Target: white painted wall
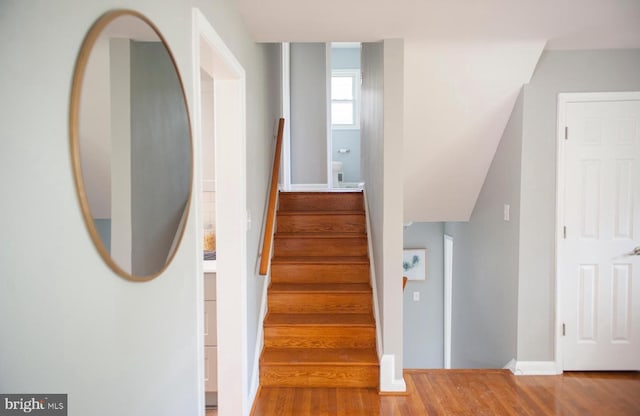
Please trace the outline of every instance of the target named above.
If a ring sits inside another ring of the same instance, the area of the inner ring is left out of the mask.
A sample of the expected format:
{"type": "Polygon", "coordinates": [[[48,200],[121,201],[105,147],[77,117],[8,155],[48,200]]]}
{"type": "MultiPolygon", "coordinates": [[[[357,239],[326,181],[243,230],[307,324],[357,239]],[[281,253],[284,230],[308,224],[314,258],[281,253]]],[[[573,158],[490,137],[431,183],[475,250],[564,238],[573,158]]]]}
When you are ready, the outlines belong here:
{"type": "Polygon", "coordinates": [[[362,89],[362,133],[363,137],[362,162],[363,178],[366,184],[372,229],[373,257],[376,273],[376,285],[378,289],[378,302],[382,331],[381,391],[403,391],[405,387],[402,374],[402,206],[401,169],[403,130],[403,45],[401,40],[386,40],[382,43],[364,44],[362,50],[362,67],[364,74],[362,89]]]}
{"type": "Polygon", "coordinates": [[[521,205],[518,316],[518,340],[517,355],[518,361],[550,361],[554,360],[555,330],[555,247],[557,94],[564,92],[640,91],[640,49],[604,51],[548,51],[543,53],[530,84],[524,88],[524,110],[522,150],[521,205]]]}
{"type": "MultiPolygon", "coordinates": [[[[82,219],[73,182],[68,139],[68,113],[72,74],[78,50],[89,27],[104,11],[125,6],[140,11],[154,21],[167,40],[177,62],[191,105],[191,6],[200,8],[247,70],[247,182],[247,206],[256,218],[262,218],[271,155],[273,122],[280,108],[277,99],[277,78],[272,53],[278,47],[255,44],[248,35],[233,1],[169,0],[160,3],[150,0],[45,1],[37,0],[26,2],[9,0],[0,5],[0,51],[4,61],[0,84],[2,107],[0,114],[0,175],[4,199],[0,226],[6,238],[0,243],[0,327],[3,331],[0,346],[0,387],[2,391],[69,393],[69,415],[198,415],[201,384],[196,357],[202,329],[196,326],[196,284],[203,276],[197,274],[197,234],[192,206],[182,243],[171,265],[160,277],[144,284],[122,280],[106,266],[93,246],[82,219]]],[[[253,227],[248,233],[248,328],[249,346],[255,335],[263,280],[252,273],[257,257],[259,227],[253,227]]],[[[253,348],[245,359],[253,361],[253,348]]],[[[248,374],[237,374],[238,379],[248,378],[248,374]]]]}
{"type": "Polygon", "coordinates": [[[522,85],[529,81],[544,45],[543,41],[511,41],[485,40],[465,41],[453,40],[445,41],[408,39],[405,44],[406,87],[405,92],[405,133],[403,167],[404,171],[404,221],[465,221],[469,220],[502,134],[522,85]]]}
{"type": "Polygon", "coordinates": [[[383,343],[385,354],[395,355],[394,387],[404,391],[402,350],[402,329],[400,325],[403,321],[402,296],[402,217],[404,204],[401,185],[403,173],[400,168],[403,159],[404,121],[404,45],[402,40],[384,40],[384,90],[383,94],[384,112],[384,124],[383,128],[384,146],[383,160],[384,172],[383,184],[384,190],[383,210],[384,214],[383,225],[383,251],[385,260],[383,266],[384,285],[382,290],[385,294],[383,306],[385,313],[385,330],[383,334],[383,343]]]}

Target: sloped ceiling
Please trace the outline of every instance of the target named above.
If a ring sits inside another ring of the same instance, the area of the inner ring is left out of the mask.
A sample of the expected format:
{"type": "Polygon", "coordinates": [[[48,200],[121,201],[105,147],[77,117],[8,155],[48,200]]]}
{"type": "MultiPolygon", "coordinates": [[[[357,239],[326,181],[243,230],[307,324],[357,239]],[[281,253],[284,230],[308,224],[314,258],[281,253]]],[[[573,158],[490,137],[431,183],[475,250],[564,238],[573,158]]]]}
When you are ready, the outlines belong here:
{"type": "Polygon", "coordinates": [[[521,87],[530,80],[542,51],[546,49],[585,49],[640,48],[640,0],[349,0],[327,0],[320,2],[293,0],[238,0],[248,28],[258,42],[282,42],[375,41],[393,38],[405,39],[405,114],[404,159],[398,168],[404,169],[405,221],[464,221],[469,219],[492,159],[521,87]]]}

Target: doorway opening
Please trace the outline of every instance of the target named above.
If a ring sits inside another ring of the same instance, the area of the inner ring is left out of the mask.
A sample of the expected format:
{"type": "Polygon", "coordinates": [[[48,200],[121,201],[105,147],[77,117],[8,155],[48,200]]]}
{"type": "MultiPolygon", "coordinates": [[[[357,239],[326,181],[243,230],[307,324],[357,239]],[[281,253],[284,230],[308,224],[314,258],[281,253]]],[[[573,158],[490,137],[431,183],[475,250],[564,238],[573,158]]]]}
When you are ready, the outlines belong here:
{"type": "Polygon", "coordinates": [[[207,357],[210,364],[215,363],[215,368],[210,367],[210,378],[216,378],[217,404],[221,414],[248,414],[250,406],[248,391],[246,287],[247,271],[246,234],[237,230],[246,229],[246,163],[245,156],[246,130],[245,72],[243,68],[201,12],[194,7],[192,40],[193,64],[193,129],[195,148],[194,166],[195,186],[195,212],[198,223],[198,272],[196,289],[196,325],[200,334],[205,327],[205,295],[211,302],[209,287],[205,293],[204,270],[215,272],[214,305],[208,304],[208,317],[216,316],[215,335],[208,340],[203,336],[197,346],[197,360],[199,371],[199,407],[205,412],[205,350],[213,355],[207,357]],[[215,269],[205,269],[204,252],[205,225],[215,226],[215,269]],[[213,192],[217,201],[209,224],[205,223],[203,212],[204,192],[213,192]],[[208,129],[214,140],[206,144],[203,135],[208,129]],[[203,106],[203,92],[213,98],[203,106]],[[203,82],[212,84],[212,92],[208,94],[203,82]],[[215,346],[208,345],[205,349],[205,342],[215,342],[215,346]]]}
{"type": "Polygon", "coordinates": [[[360,130],[361,42],[337,43],[283,43],[282,48],[282,91],[283,113],[286,120],[283,147],[283,190],[310,191],[362,188],[360,162],[361,135],[360,130]]]}
{"type": "Polygon", "coordinates": [[[330,43],[328,62],[330,70],[328,74],[330,87],[329,92],[328,116],[330,120],[329,139],[329,160],[330,172],[329,183],[332,188],[356,188],[361,186],[360,155],[360,98],[361,76],[361,43],[330,43]]]}

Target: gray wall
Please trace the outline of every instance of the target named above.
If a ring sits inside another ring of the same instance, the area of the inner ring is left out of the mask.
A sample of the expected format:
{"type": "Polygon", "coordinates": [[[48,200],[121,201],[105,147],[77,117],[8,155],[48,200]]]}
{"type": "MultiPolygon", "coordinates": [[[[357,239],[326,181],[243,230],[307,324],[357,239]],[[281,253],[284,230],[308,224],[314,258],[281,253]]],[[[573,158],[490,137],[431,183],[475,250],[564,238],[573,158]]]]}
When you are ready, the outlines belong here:
{"type": "Polygon", "coordinates": [[[332,152],[333,154],[332,161],[339,161],[343,163],[342,169],[344,182],[359,182],[361,179],[361,171],[360,167],[361,155],[360,146],[361,148],[360,129],[332,129],[332,152]],[[349,153],[339,153],[338,150],[343,148],[350,149],[349,153]]]}
{"type": "MultiPolygon", "coordinates": [[[[247,162],[247,208],[251,213],[254,225],[247,232],[247,303],[248,313],[247,317],[248,361],[248,376],[252,376],[255,357],[261,350],[256,352],[261,303],[266,280],[264,276],[259,275],[258,270],[262,231],[259,225],[264,217],[275,144],[275,127],[279,117],[281,117],[280,44],[260,45],[254,44],[247,57],[243,55],[245,68],[260,69],[251,72],[247,82],[248,86],[254,86],[251,100],[247,100],[247,119],[253,121],[248,125],[246,154],[247,162]],[[249,136],[253,139],[250,143],[249,136]]],[[[217,207],[226,201],[216,201],[217,207]]]]}
{"type": "Polygon", "coordinates": [[[383,301],[384,297],[383,284],[383,247],[382,228],[384,211],[382,203],[384,196],[383,178],[384,174],[383,161],[384,146],[383,141],[383,118],[384,114],[383,99],[383,53],[384,49],[382,43],[367,43],[362,45],[362,68],[366,76],[362,85],[362,100],[361,115],[362,135],[365,139],[362,148],[362,175],[365,182],[371,227],[371,237],[373,248],[372,258],[376,269],[376,285],[378,289],[378,305],[380,316],[380,325],[384,323],[384,316],[383,301]]]}
{"type": "Polygon", "coordinates": [[[518,262],[521,136],[523,112],[523,97],[521,92],[504,132],[472,214],[469,223],[446,223],[445,232],[454,238],[452,322],[452,368],[501,368],[516,356],[518,280],[518,262]],[[503,221],[503,204],[510,204],[510,221],[503,221]]]}
{"type": "MultiPolygon", "coordinates": [[[[361,154],[360,153],[360,129],[338,129],[332,128],[332,160],[342,162],[343,166],[344,182],[359,182],[361,178],[360,165],[361,154]],[[337,153],[340,148],[350,149],[350,153],[337,153]]],[[[360,48],[355,47],[351,48],[335,47],[331,49],[331,63],[332,69],[360,69],[360,48]]]]}
{"type": "Polygon", "coordinates": [[[550,51],[544,52],[529,85],[525,86],[522,156],[520,247],[518,313],[518,360],[533,361],[554,360],[555,294],[555,239],[554,235],[556,200],[556,147],[557,93],[562,92],[584,92],[640,90],[640,49],[630,50],[592,51],[550,51]]]}
{"type": "Polygon", "coordinates": [[[324,43],[291,43],[290,48],[290,59],[291,133],[291,184],[327,184],[327,89],[326,66],[326,47],[324,43]]]}
{"type": "MultiPolygon", "coordinates": [[[[197,274],[198,232],[194,207],[192,203],[184,238],[170,267],[160,277],[146,283],[128,282],[114,274],[100,258],[90,239],[81,214],[72,175],[69,147],[69,102],[72,74],[79,49],[87,31],[99,15],[112,8],[135,8],[152,19],[168,41],[181,73],[190,104],[192,97],[192,6],[199,7],[246,70],[247,116],[247,205],[256,220],[263,217],[272,151],[274,118],[279,111],[274,46],[256,44],[247,32],[235,1],[167,0],[162,2],[131,0],[101,0],[91,1],[5,0],[0,3],[0,55],[4,58],[0,82],[0,126],[0,179],[5,199],[0,224],[4,234],[12,237],[0,242],[0,327],[3,331],[0,346],[0,387],[3,392],[68,392],[70,415],[198,415],[199,390],[197,351],[203,340],[196,320],[197,288],[203,278],[197,274]],[[52,250],[33,250],[42,237],[54,241],[52,250]]],[[[253,363],[257,309],[264,279],[248,276],[248,363],[253,363]]],[[[247,234],[249,264],[255,266],[260,227],[254,226],[247,234]]]]}
{"type": "Polygon", "coordinates": [[[189,124],[179,79],[169,55],[161,42],[134,42],[130,45],[131,61],[131,184],[132,240],[132,273],[137,276],[145,276],[155,274],[163,268],[168,256],[190,193],[190,182],[192,169],[189,124]]]}
{"type": "Polygon", "coordinates": [[[415,223],[404,229],[404,248],[427,248],[427,276],[425,281],[408,281],[403,296],[404,308],[403,313],[404,323],[403,327],[404,363],[404,368],[442,368],[444,364],[444,309],[444,258],[443,247],[444,223],[415,223]],[[420,301],[413,301],[413,292],[419,292],[420,301]]]}

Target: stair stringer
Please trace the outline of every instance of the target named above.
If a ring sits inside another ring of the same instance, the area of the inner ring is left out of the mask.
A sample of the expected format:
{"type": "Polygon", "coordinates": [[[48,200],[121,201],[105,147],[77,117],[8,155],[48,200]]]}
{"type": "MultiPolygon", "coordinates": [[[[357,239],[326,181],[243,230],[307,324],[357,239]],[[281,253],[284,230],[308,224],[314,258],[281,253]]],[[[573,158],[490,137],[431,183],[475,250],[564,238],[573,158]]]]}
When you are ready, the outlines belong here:
{"type": "Polygon", "coordinates": [[[381,362],[383,353],[382,342],[382,333],[380,323],[380,317],[375,270],[375,266],[372,255],[373,251],[373,247],[371,239],[371,228],[368,203],[366,190],[363,186],[363,193],[365,212],[365,220],[367,235],[368,253],[370,269],[370,284],[372,288],[373,304],[373,309],[376,328],[376,345],[379,362],[381,362]]]}
{"type": "MultiPolygon", "coordinates": [[[[251,374],[251,378],[249,381],[249,399],[252,404],[254,402],[260,385],[260,358],[264,345],[264,322],[267,312],[268,296],[268,288],[270,284],[271,276],[271,259],[269,259],[267,273],[264,277],[259,315],[254,354],[254,361],[251,374]]],[[[275,207],[275,212],[277,212],[279,205],[280,194],[282,186],[279,183],[275,207]]],[[[265,215],[263,220],[261,241],[264,241],[264,234],[266,230],[267,215],[265,215]]],[[[257,259],[255,273],[259,276],[259,267],[261,259],[259,254],[257,259]]],[[[272,237],[269,253],[273,253],[274,240],[272,237]]],[[[274,234],[277,224],[277,217],[274,218],[274,234]]]]}
{"type": "Polygon", "coordinates": [[[252,369],[251,378],[249,381],[249,399],[252,404],[254,402],[260,385],[260,356],[262,352],[264,344],[264,322],[267,312],[267,306],[268,300],[267,295],[270,282],[271,271],[269,266],[269,272],[264,278],[259,316],[254,355],[254,361],[252,369]]]}

